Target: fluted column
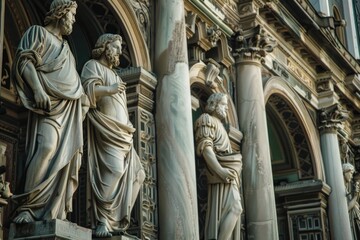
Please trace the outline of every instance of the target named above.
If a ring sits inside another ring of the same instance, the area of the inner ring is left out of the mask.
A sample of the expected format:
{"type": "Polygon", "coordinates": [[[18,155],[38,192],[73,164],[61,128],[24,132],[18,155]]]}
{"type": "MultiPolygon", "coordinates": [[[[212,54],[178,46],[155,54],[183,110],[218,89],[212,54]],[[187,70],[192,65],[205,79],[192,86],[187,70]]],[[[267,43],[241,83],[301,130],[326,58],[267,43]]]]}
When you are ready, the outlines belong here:
{"type": "Polygon", "coordinates": [[[244,135],[242,147],[243,161],[243,179],[245,207],[245,213],[248,239],[267,240],[265,239],[274,240],[278,239],[278,232],[274,191],[267,125],[261,70],[261,60],[265,56],[266,52],[270,52],[276,44],[274,40],[263,32],[259,27],[241,32],[237,39],[238,47],[237,45],[236,68],[237,74],[236,79],[238,115],[240,128],[244,135]]]}
{"type": "Polygon", "coordinates": [[[195,163],[190,91],[188,57],[187,50],[184,13],[184,0],[158,0],[156,11],[156,39],[154,68],[158,78],[156,102],[156,115],[158,170],[159,216],[159,239],[199,239],[198,225],[195,163]]]}
{"type": "Polygon", "coordinates": [[[337,132],[342,122],[348,118],[348,113],[340,108],[338,104],[323,110],[320,116],[321,123],[320,130],[321,149],[323,158],[326,178],[326,181],[331,188],[328,204],[328,212],[331,235],[331,239],[343,239],[352,240],[352,233],[350,227],[350,223],[346,195],[346,191],[344,183],[338,137],[337,136],[337,132]]]}

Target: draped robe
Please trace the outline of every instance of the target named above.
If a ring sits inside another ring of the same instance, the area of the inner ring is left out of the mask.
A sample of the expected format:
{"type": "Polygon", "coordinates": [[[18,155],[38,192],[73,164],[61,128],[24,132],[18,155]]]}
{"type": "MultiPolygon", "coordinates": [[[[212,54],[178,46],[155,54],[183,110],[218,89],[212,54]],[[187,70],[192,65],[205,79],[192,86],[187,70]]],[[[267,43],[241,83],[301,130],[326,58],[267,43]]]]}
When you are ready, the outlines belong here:
{"type": "MultiPolygon", "coordinates": [[[[230,211],[235,202],[241,202],[239,189],[240,187],[240,177],[242,166],[242,157],[240,153],[233,153],[228,135],[222,123],[219,119],[204,112],[195,123],[195,129],[196,133],[195,137],[196,143],[196,153],[198,156],[202,156],[204,150],[208,145],[212,148],[220,165],[223,167],[236,172],[237,177],[230,183],[225,182],[218,176],[214,170],[207,167],[206,171],[208,184],[208,197],[205,230],[205,239],[218,239],[220,225],[229,211],[230,211]]],[[[236,231],[233,231],[232,239],[240,239],[239,232],[240,234],[240,225],[236,223],[235,227],[236,231]]]]}
{"type": "Polygon", "coordinates": [[[26,32],[20,42],[16,55],[13,67],[13,76],[14,85],[24,106],[30,110],[28,119],[26,149],[27,158],[25,166],[25,186],[24,193],[12,197],[19,205],[18,212],[27,211],[37,220],[65,219],[67,213],[72,210],[72,197],[78,185],[78,172],[81,162],[82,147],[83,143],[82,136],[82,114],[81,99],[83,92],[80,78],[75,67],[75,61],[68,44],[65,40],[61,41],[43,27],[39,26],[32,26],[26,32]],[[29,84],[23,76],[24,67],[30,62],[34,65],[41,85],[51,101],[50,109],[46,110],[35,108],[34,94],[29,84]],[[45,159],[36,157],[37,150],[42,152],[43,146],[48,146],[52,145],[52,154],[45,159]],[[29,165],[37,167],[35,171],[29,171],[29,165]],[[38,178],[40,181],[31,181],[38,178]]]}
{"type": "Polygon", "coordinates": [[[87,115],[88,133],[88,169],[92,194],[93,222],[93,226],[100,222],[104,223],[110,232],[123,230],[127,228],[130,222],[130,214],[140,188],[145,176],[140,160],[133,146],[133,134],[135,130],[129,120],[126,97],[125,91],[108,96],[104,96],[96,98],[95,93],[95,88],[97,85],[104,86],[109,86],[115,83],[122,81],[115,71],[103,65],[95,60],[90,60],[85,64],[81,75],[84,88],[90,100],[90,109],[87,115]],[[123,226],[119,223],[124,220],[127,225],[123,226]]]}

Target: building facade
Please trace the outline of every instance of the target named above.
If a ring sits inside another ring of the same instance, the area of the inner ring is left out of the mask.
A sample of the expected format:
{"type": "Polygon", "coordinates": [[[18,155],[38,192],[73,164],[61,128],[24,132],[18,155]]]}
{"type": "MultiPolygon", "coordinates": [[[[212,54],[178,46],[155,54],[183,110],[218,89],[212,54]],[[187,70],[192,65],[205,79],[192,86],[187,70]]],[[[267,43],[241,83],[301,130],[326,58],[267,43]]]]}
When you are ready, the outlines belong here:
{"type": "MultiPolygon", "coordinates": [[[[204,162],[195,156],[193,124],[204,110],[206,100],[212,93],[221,92],[230,96],[228,117],[225,124],[234,149],[243,154],[242,195],[241,239],[353,239],[352,226],[349,214],[342,168],[342,163],[350,163],[360,170],[360,98],[359,1],[326,0],[322,1],[302,0],[107,0],[77,0],[78,6],[74,31],[67,39],[77,62],[78,72],[88,59],[98,37],[103,33],[116,33],[121,35],[125,43],[118,72],[127,85],[128,107],[132,123],[136,127],[135,146],[146,172],[146,178],[132,214],[133,222],[128,232],[142,239],[203,239],[206,208],[207,188],[204,162]]],[[[0,91],[0,165],[6,166],[6,172],[0,180],[10,182],[11,191],[15,193],[21,191],[23,180],[28,111],[23,107],[11,81],[11,68],[17,46],[23,34],[30,25],[41,25],[51,0],[2,0],[1,4],[0,39],[1,86],[0,91]]],[[[85,151],[79,175],[80,184],[74,199],[74,210],[68,219],[82,226],[89,227],[87,168],[85,151]]],[[[14,207],[12,202],[0,209],[0,238],[7,236],[14,207]]]]}

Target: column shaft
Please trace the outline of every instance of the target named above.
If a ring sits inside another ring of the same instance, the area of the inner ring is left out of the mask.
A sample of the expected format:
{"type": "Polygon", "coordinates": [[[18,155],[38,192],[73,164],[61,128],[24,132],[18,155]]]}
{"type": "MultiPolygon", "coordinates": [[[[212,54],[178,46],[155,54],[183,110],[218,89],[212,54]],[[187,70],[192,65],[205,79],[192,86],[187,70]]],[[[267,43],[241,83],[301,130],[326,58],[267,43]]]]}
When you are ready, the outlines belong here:
{"type": "Polygon", "coordinates": [[[261,73],[261,67],[258,62],[244,61],[237,64],[237,96],[238,113],[240,128],[244,134],[242,149],[243,159],[243,179],[246,221],[248,239],[254,239],[263,240],[267,239],[272,240],[278,239],[278,232],[274,191],[268,135],[265,107],[261,73]]]}
{"type": "Polygon", "coordinates": [[[328,212],[331,235],[331,239],[343,239],[352,240],[352,233],[350,227],[350,222],[349,218],[345,187],[343,178],[343,174],[338,140],[336,131],[331,132],[327,131],[323,131],[321,134],[321,149],[324,163],[326,178],[327,183],[331,186],[331,193],[329,197],[329,203],[328,212]]]}
{"type": "Polygon", "coordinates": [[[159,235],[160,239],[199,239],[195,164],[192,118],[188,60],[184,15],[184,5],[183,0],[157,0],[156,31],[155,62],[154,66],[158,79],[156,102],[157,153],[158,159],[159,220],[159,235]]]}

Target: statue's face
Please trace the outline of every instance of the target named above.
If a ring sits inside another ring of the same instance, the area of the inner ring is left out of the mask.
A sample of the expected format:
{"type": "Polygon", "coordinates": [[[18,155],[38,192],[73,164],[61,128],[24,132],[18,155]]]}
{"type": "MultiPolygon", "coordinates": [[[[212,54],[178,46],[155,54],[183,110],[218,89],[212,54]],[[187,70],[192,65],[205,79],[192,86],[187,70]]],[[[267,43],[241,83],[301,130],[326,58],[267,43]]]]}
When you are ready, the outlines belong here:
{"type": "Polygon", "coordinates": [[[218,103],[215,110],[217,117],[222,120],[226,118],[228,109],[228,101],[227,96],[224,96],[218,103]]]}
{"type": "Polygon", "coordinates": [[[60,22],[60,26],[61,34],[64,35],[69,35],[71,34],[73,29],[73,25],[75,22],[76,8],[72,8],[61,18],[60,22]]]}
{"type": "Polygon", "coordinates": [[[117,67],[120,63],[120,56],[122,52],[121,49],[121,42],[118,40],[115,41],[110,43],[109,43],[106,48],[106,58],[109,64],[115,67],[117,67]]]}
{"type": "Polygon", "coordinates": [[[353,176],[353,171],[349,170],[351,171],[348,171],[344,173],[344,178],[346,182],[350,182],[352,180],[353,176]]]}

